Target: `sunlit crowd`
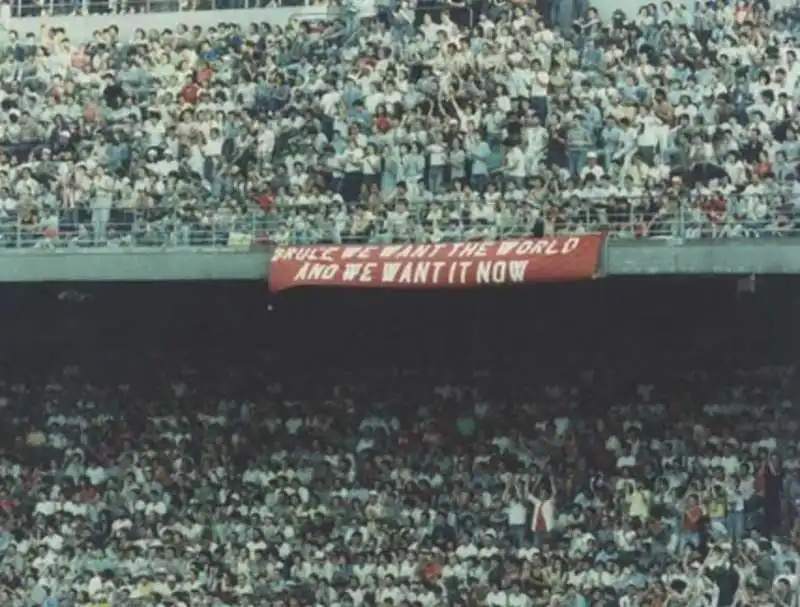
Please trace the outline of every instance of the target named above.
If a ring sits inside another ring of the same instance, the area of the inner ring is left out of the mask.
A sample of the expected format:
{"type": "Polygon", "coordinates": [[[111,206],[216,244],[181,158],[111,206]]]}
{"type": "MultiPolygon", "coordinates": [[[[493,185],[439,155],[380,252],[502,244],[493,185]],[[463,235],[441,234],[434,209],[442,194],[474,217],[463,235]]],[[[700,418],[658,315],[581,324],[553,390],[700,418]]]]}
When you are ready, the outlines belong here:
{"type": "Polygon", "coordinates": [[[604,230],[620,238],[782,236],[793,232],[800,144],[796,126],[796,10],[769,11],[763,2],[740,2],[693,9],[666,1],[603,20],[594,8],[581,8],[566,25],[557,7],[542,14],[532,5],[417,5],[413,0],[378,7],[377,16],[363,19],[357,10],[341,10],[331,20],[291,21],[286,25],[221,23],[206,29],[170,24],[160,30],[122,35],[114,25],[88,39],[56,26],[23,36],[7,31],[0,67],[3,78],[0,173],[0,241],[10,247],[193,245],[244,246],[254,243],[445,241],[604,230]]]}

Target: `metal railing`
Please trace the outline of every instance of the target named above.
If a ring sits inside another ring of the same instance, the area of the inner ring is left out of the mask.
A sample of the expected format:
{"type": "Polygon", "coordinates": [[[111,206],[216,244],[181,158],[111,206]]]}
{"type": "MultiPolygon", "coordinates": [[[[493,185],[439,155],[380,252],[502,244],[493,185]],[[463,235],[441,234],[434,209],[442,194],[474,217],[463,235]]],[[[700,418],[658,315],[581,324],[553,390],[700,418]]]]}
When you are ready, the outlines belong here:
{"type": "Polygon", "coordinates": [[[328,242],[368,242],[379,244],[401,241],[450,241],[506,238],[603,232],[613,239],[665,239],[708,240],[760,238],[779,238],[800,236],[800,197],[777,193],[766,195],[701,196],[685,191],[667,191],[625,200],[619,197],[532,202],[506,202],[487,213],[478,206],[477,213],[470,212],[470,204],[443,201],[412,205],[399,221],[395,211],[378,211],[372,220],[359,220],[358,211],[343,214],[326,207],[283,206],[274,211],[276,226],[272,236],[287,244],[310,244],[317,240],[328,242]]]}
{"type": "Polygon", "coordinates": [[[270,8],[280,7],[325,6],[326,2],[319,0],[16,0],[10,4],[12,17],[24,17],[98,15],[136,13],[136,14],[216,10],[270,8]]]}
{"type": "Polygon", "coordinates": [[[143,211],[115,208],[46,209],[22,212],[7,211],[0,221],[0,250],[16,249],[135,248],[139,247],[245,249],[258,245],[271,244],[443,242],[604,232],[612,239],[713,239],[782,238],[800,236],[800,197],[774,196],[730,196],[723,198],[697,197],[675,192],[626,200],[618,198],[551,203],[507,202],[489,212],[478,208],[470,212],[470,203],[437,201],[409,205],[408,210],[387,209],[377,204],[371,211],[343,205],[301,205],[276,203],[265,210],[255,206],[245,211],[202,209],[150,209],[143,211]]]}
{"type": "Polygon", "coordinates": [[[231,215],[198,215],[181,211],[151,211],[141,212],[115,209],[90,211],[73,209],[63,209],[36,216],[9,216],[0,220],[0,253],[14,249],[63,250],[87,248],[111,248],[115,249],[152,248],[208,249],[245,250],[270,241],[274,217],[268,214],[256,212],[231,215]]]}

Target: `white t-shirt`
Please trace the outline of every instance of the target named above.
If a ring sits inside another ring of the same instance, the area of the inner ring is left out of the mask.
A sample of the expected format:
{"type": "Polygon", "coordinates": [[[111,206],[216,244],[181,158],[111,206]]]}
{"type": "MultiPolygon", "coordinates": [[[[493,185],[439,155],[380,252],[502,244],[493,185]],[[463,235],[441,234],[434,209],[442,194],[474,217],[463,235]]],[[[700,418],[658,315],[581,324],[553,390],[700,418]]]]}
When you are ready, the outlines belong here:
{"type": "Polygon", "coordinates": [[[490,606],[497,607],[506,607],[507,603],[507,596],[505,592],[499,591],[491,592],[486,596],[486,604],[490,606]]]}
{"type": "Polygon", "coordinates": [[[537,72],[530,85],[530,95],[533,97],[543,97],[547,96],[550,78],[547,72],[541,71],[537,72]]]}
{"type": "Polygon", "coordinates": [[[605,174],[605,170],[598,164],[594,164],[596,165],[590,167],[588,166],[584,167],[581,171],[581,178],[585,179],[588,174],[593,174],[597,180],[602,178],[605,174]]]}
{"type": "Polygon", "coordinates": [[[345,153],[345,164],[344,168],[345,172],[361,172],[363,167],[364,151],[357,147],[348,149],[345,153]]]}
{"type": "Polygon", "coordinates": [[[428,146],[428,151],[430,154],[430,165],[440,167],[445,166],[447,158],[446,151],[443,145],[437,143],[433,143],[428,146]]]}
{"type": "Polygon", "coordinates": [[[371,154],[364,157],[362,172],[366,175],[375,175],[379,173],[381,169],[381,161],[380,157],[375,154],[371,154]]]}
{"type": "Polygon", "coordinates": [[[519,178],[524,178],[526,175],[524,158],[524,154],[519,147],[515,146],[507,154],[506,161],[507,167],[506,172],[510,177],[519,178]]]}
{"type": "Polygon", "coordinates": [[[524,506],[521,502],[515,500],[510,503],[506,509],[507,519],[509,525],[524,525],[526,518],[526,510],[524,506]]]}

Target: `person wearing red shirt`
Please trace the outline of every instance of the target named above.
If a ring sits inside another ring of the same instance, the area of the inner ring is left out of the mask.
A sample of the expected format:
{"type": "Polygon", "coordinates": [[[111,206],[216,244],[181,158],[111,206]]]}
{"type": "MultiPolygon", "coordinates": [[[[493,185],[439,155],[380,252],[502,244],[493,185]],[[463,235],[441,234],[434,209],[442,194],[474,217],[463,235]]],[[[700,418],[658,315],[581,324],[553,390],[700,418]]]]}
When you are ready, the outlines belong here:
{"type": "Polygon", "coordinates": [[[423,564],[421,571],[421,574],[424,581],[430,583],[435,583],[441,578],[442,568],[438,562],[430,561],[423,564]]]}
{"type": "Polygon", "coordinates": [[[704,512],[696,495],[693,494],[688,496],[680,527],[677,545],[677,554],[682,554],[685,550],[687,546],[691,545],[696,548],[700,546],[701,540],[700,535],[704,521],[704,512]]]}
{"type": "Polygon", "coordinates": [[[210,81],[213,76],[215,72],[209,65],[206,65],[201,68],[197,70],[195,81],[201,87],[205,85],[210,81]]]}
{"type": "Polygon", "coordinates": [[[182,102],[194,105],[198,102],[202,88],[193,78],[185,84],[181,90],[180,95],[182,102]]]}

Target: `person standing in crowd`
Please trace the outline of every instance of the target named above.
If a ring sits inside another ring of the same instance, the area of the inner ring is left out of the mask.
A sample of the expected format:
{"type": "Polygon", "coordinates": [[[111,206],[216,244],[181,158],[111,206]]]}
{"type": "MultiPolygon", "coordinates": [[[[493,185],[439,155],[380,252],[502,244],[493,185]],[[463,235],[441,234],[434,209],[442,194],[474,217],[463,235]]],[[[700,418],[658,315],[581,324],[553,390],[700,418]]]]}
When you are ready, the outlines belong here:
{"type": "Polygon", "coordinates": [[[526,544],[526,539],[528,535],[526,527],[528,516],[524,501],[525,496],[522,493],[522,488],[518,479],[508,475],[505,481],[505,489],[503,495],[503,501],[507,504],[506,510],[509,534],[511,540],[517,548],[523,548],[526,544]]]}
{"type": "Polygon", "coordinates": [[[782,533],[782,513],[783,507],[782,503],[784,478],[781,463],[777,455],[772,453],[764,461],[759,472],[759,481],[763,488],[764,512],[764,535],[770,538],[774,535],[782,533]]]}
{"type": "Polygon", "coordinates": [[[540,549],[547,543],[554,528],[556,519],[556,490],[552,476],[543,472],[532,486],[525,489],[531,506],[531,512],[530,527],[534,546],[540,549]],[[547,487],[540,487],[546,477],[547,487]]]}

